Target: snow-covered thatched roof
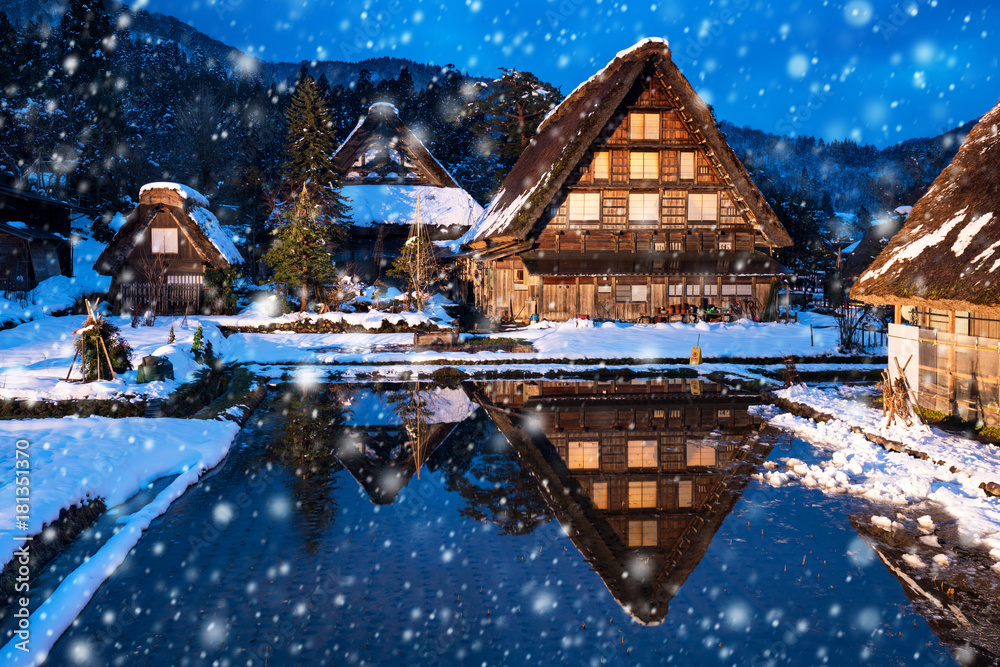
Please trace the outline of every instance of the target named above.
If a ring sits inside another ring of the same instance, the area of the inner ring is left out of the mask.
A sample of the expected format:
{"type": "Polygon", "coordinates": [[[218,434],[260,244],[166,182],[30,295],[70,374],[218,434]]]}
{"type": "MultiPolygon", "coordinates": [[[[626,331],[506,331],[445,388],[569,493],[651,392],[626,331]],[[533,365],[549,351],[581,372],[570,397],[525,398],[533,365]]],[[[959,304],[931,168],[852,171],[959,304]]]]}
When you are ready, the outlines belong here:
{"type": "Polygon", "coordinates": [[[912,304],[950,310],[990,311],[1000,315],[1000,141],[1000,102],[972,130],[949,166],[940,173],[929,190],[914,206],[903,229],[894,237],[852,288],[851,296],[870,303],[899,305],[912,304]]]}
{"type": "Polygon", "coordinates": [[[96,261],[94,267],[98,274],[115,275],[131,252],[142,241],[144,231],[157,216],[167,215],[177,224],[200,256],[213,268],[228,268],[242,264],[243,259],[232,240],[223,230],[215,215],[208,209],[209,201],[205,196],[190,187],[178,183],[159,182],[145,185],[141,187],[139,206],[131,212],[112,240],[96,261]]]}
{"type": "Polygon", "coordinates": [[[487,239],[499,243],[526,239],[531,234],[536,222],[595,140],[604,129],[641,76],[656,77],[675,99],[683,122],[708,155],[718,160],[722,174],[739,209],[758,230],[767,244],[774,247],[791,246],[791,239],[737,157],[717,128],[710,110],[672,61],[667,42],[660,38],[647,38],[620,53],[605,67],[570,93],[540,124],[536,135],[506,178],[481,219],[463,238],[463,242],[478,250],[485,247],[487,239]]]}

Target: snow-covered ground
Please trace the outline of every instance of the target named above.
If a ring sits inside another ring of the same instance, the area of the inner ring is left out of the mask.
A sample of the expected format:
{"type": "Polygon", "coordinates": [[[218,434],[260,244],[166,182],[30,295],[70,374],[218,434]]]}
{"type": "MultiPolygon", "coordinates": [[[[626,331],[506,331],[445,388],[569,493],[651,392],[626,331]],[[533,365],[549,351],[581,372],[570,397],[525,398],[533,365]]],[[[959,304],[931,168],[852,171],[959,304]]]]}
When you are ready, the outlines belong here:
{"type": "MultiPolygon", "coordinates": [[[[43,419],[0,422],[0,432],[7,443],[23,438],[29,440],[31,494],[29,528],[15,533],[6,527],[14,525],[13,504],[0,508],[0,548],[6,563],[22,543],[13,538],[38,533],[44,524],[58,517],[59,509],[94,498],[103,498],[109,508],[120,504],[150,483],[164,476],[178,476],[149,503],[130,515],[119,517],[120,528],[96,554],[73,571],[31,616],[32,641],[30,655],[14,648],[16,636],[0,652],[2,664],[40,664],[51,646],[86,606],[97,589],[125,559],[146,528],[209,469],[218,464],[228,452],[240,426],[230,421],[90,417],[85,419],[43,419]]],[[[9,447],[3,460],[0,493],[14,499],[14,447],[9,447]]]]}
{"type": "MultiPolygon", "coordinates": [[[[1000,451],[996,447],[915,425],[883,427],[882,411],[842,397],[837,392],[828,392],[800,385],[781,391],[778,395],[836,417],[833,421],[821,423],[787,414],[773,414],[770,419],[770,425],[789,431],[832,455],[819,465],[788,459],[784,468],[763,472],[761,479],[776,486],[795,481],[821,489],[826,493],[851,493],[882,503],[901,506],[929,501],[939,506],[956,519],[959,534],[966,545],[983,547],[1000,561],[1000,498],[988,497],[979,486],[981,482],[1000,481],[1000,451]],[[930,456],[927,461],[903,453],[889,452],[852,430],[852,426],[905,444],[930,456]]],[[[1000,562],[994,568],[1000,574],[1000,562]]]]}
{"type": "MultiPolygon", "coordinates": [[[[773,357],[789,353],[812,357],[836,352],[836,332],[830,317],[803,312],[798,324],[755,323],[751,322],[641,325],[574,320],[563,323],[544,322],[496,336],[520,338],[535,345],[537,353],[477,352],[415,352],[406,348],[413,345],[413,334],[360,334],[239,333],[224,338],[215,325],[257,325],[278,321],[293,321],[296,316],[269,317],[250,310],[238,316],[190,317],[182,328],[182,318],[159,317],[154,327],[131,327],[129,318],[111,317],[135,350],[132,366],[137,367],[144,355],[167,355],[175,368],[175,379],[136,385],[134,369],[115,381],[84,384],[63,381],[73,356],[73,331],[82,324],[84,316],[46,317],[0,332],[0,398],[37,399],[111,398],[118,396],[167,396],[198,368],[189,349],[195,329],[200,323],[215,352],[227,361],[261,364],[324,364],[393,363],[406,365],[445,360],[457,365],[502,363],[549,364],[554,360],[689,358],[691,347],[699,344],[705,358],[748,357],[773,357]],[[174,326],[176,343],[167,344],[170,325],[174,326]],[[810,323],[814,324],[814,345],[810,346],[810,323]]],[[[380,324],[382,313],[333,314],[312,317],[372,318],[380,324]]],[[[388,317],[425,321],[426,314],[406,313],[388,317]]],[[[718,370],[750,377],[739,368],[718,364],[718,370]]]]}
{"type": "MultiPolygon", "coordinates": [[[[181,327],[181,318],[160,317],[154,327],[131,327],[129,318],[109,317],[133,347],[133,368],[137,368],[145,355],[166,355],[173,364],[175,379],[136,385],[137,371],[133,370],[122,375],[117,380],[84,384],[64,381],[74,356],[73,331],[82,325],[85,315],[59,317],[46,317],[0,332],[0,399],[63,399],[86,398],[100,399],[116,397],[145,395],[163,397],[174,391],[199,367],[190,351],[192,338],[200,321],[189,318],[187,326],[181,327]],[[168,338],[171,324],[175,332],[175,344],[168,344],[168,338]]],[[[217,352],[223,343],[222,334],[209,322],[204,322],[205,340],[210,341],[217,352]]],[[[78,363],[71,377],[80,378],[78,363]]]]}

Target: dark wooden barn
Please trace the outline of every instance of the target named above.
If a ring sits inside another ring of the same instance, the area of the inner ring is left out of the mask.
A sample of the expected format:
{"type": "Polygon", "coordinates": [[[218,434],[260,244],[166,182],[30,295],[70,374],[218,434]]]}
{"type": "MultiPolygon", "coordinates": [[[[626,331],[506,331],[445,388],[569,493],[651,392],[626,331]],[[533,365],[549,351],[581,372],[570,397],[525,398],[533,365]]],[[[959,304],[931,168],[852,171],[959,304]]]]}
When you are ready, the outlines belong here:
{"type": "Polygon", "coordinates": [[[713,537],[741,495],[750,470],[767,456],[769,445],[751,437],[760,427],[760,419],[747,412],[755,397],[737,396],[715,383],[682,379],[616,382],[492,381],[468,389],[475,400],[484,408],[514,448],[520,463],[540,481],[539,490],[572,540],[620,603],[639,623],[657,625],[666,617],[669,601],[701,560],[713,537]]]}
{"type": "Polygon", "coordinates": [[[895,306],[895,324],[889,326],[889,372],[896,377],[896,358],[906,369],[907,378],[923,407],[975,422],[980,420],[991,426],[1000,424],[1000,227],[1000,133],[1000,103],[974,126],[949,166],[938,175],[928,192],[915,204],[904,225],[852,287],[851,296],[874,305],[895,306]]]}
{"type": "Polygon", "coordinates": [[[464,278],[480,311],[493,318],[565,320],[579,315],[597,319],[635,320],[708,308],[764,311],[782,267],[768,255],[772,249],[791,245],[791,239],[716,126],[712,114],[673,62],[664,41],[650,38],[622,53],[567,97],[539,126],[537,137],[527,147],[475,227],[462,239],[473,261],[466,263],[464,278]]]}
{"type": "Polygon", "coordinates": [[[113,276],[108,298],[116,312],[129,313],[133,307],[158,313],[203,313],[209,305],[205,301],[204,275],[207,268],[226,269],[242,264],[242,257],[213,214],[208,210],[209,202],[204,196],[190,188],[174,183],[152,183],[141,187],[139,207],[134,209],[95,264],[95,269],[99,274],[113,276]]]}
{"type": "Polygon", "coordinates": [[[71,220],[74,209],[66,204],[7,187],[0,187],[0,292],[23,293],[34,288],[39,282],[56,275],[72,276],[71,220]]]}
{"type": "Polygon", "coordinates": [[[409,227],[417,217],[418,199],[420,222],[425,224],[432,241],[457,239],[480,217],[482,208],[452,177],[408,127],[401,122],[393,105],[379,102],[372,106],[334,155],[334,164],[343,181],[342,193],[351,207],[353,223],[348,244],[334,256],[338,266],[369,280],[383,273],[384,264],[396,256],[408,237],[409,227]]]}

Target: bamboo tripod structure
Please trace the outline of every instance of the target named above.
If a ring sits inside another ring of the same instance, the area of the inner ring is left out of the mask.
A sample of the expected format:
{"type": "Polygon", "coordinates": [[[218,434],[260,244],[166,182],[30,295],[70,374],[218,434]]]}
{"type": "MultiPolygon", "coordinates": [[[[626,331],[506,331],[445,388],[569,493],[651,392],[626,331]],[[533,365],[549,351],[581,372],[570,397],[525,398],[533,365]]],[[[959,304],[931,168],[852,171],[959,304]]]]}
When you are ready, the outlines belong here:
{"type": "Polygon", "coordinates": [[[102,354],[108,364],[112,379],[117,379],[112,363],[100,330],[101,317],[95,313],[100,303],[99,298],[92,306],[88,300],[83,299],[87,309],[88,317],[80,328],[74,331],[74,335],[78,336],[82,344],[76,349],[66,376],[65,381],[69,381],[74,366],[79,355],[80,358],[81,369],[83,373],[84,363],[84,357],[86,353],[85,335],[93,328],[97,330],[96,350],[98,359],[97,368],[97,380],[101,382],[100,358],[102,354]]]}

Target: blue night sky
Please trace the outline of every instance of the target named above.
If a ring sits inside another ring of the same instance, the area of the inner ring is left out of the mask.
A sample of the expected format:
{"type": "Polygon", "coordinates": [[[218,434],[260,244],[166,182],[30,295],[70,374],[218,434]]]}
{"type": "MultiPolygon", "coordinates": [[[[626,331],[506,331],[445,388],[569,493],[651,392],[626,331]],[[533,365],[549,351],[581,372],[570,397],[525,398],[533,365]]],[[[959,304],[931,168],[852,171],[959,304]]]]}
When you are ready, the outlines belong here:
{"type": "Polygon", "coordinates": [[[753,0],[618,2],[607,0],[460,1],[342,0],[335,3],[304,0],[140,0],[134,6],[175,16],[214,37],[267,61],[355,60],[386,55],[439,64],[451,63],[473,75],[492,76],[500,66],[529,70],[567,93],[621,51],[646,35],[668,38],[675,62],[721,119],[777,133],[818,135],[828,140],[849,138],[882,146],[915,136],[934,135],[981,115],[997,104],[1000,15],[989,2],[932,0],[767,3],[753,0]]]}

